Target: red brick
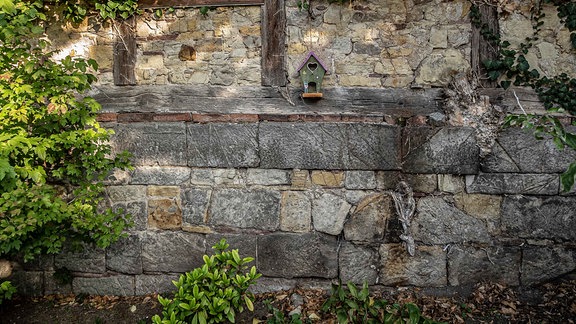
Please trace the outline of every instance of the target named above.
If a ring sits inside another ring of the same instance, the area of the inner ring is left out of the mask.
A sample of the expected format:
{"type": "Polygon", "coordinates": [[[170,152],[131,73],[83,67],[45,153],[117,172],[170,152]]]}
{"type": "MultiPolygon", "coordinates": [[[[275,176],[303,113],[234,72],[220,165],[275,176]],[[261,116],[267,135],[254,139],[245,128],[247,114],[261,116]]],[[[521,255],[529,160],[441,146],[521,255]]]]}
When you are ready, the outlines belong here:
{"type": "Polygon", "coordinates": [[[153,115],[153,121],[166,122],[187,122],[192,121],[192,117],[190,113],[161,113],[153,115]]]}
{"type": "Polygon", "coordinates": [[[258,122],[259,118],[257,114],[192,114],[192,120],[199,123],[222,122],[258,122]]]}
{"type": "Polygon", "coordinates": [[[120,113],[122,114],[118,114],[117,121],[120,122],[138,122],[153,121],[153,119],[154,113],[120,113]]]}
{"type": "Polygon", "coordinates": [[[117,113],[101,113],[97,115],[97,121],[100,122],[116,122],[117,120],[117,113]]]}

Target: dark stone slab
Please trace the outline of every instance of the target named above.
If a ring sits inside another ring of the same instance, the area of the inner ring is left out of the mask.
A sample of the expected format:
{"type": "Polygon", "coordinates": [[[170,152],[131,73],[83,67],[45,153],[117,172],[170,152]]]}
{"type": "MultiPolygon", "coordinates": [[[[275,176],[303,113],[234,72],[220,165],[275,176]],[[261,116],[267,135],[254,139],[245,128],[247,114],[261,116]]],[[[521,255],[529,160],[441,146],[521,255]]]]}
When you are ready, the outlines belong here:
{"type": "Polygon", "coordinates": [[[169,167],[147,166],[136,167],[132,174],[130,183],[132,184],[175,185],[182,184],[190,179],[191,169],[186,167],[169,167]]]}
{"type": "Polygon", "coordinates": [[[553,279],[570,272],[576,270],[576,252],[572,250],[568,250],[561,246],[548,247],[530,246],[523,249],[521,281],[523,285],[529,285],[541,283],[553,279]]]}
{"type": "Polygon", "coordinates": [[[142,250],[142,242],[141,235],[134,233],[129,236],[121,239],[110,246],[106,251],[106,265],[107,269],[117,272],[127,274],[142,274],[142,258],[141,254],[142,250]]]}
{"type": "Polygon", "coordinates": [[[408,127],[403,129],[402,146],[402,168],[404,172],[411,173],[434,173],[457,174],[474,174],[478,173],[479,165],[479,149],[475,137],[475,131],[473,128],[461,127],[446,127],[442,128],[418,127],[408,127]]]}
{"type": "Polygon", "coordinates": [[[133,276],[119,275],[114,276],[100,277],[95,278],[77,277],[72,281],[73,292],[76,294],[101,295],[130,296],[133,296],[135,291],[134,286],[134,280],[133,276]]]}
{"type": "Polygon", "coordinates": [[[399,132],[397,127],[377,124],[321,123],[261,123],[259,137],[260,141],[261,167],[285,169],[297,168],[304,169],[333,169],[380,170],[391,170],[400,168],[399,153],[399,132]]]}
{"type": "MultiPolygon", "coordinates": [[[[226,239],[226,241],[229,245],[229,250],[237,249],[239,251],[239,255],[243,258],[248,257],[252,257],[256,260],[257,252],[257,236],[253,235],[245,234],[208,234],[206,237],[207,254],[211,255],[215,253],[215,250],[211,248],[218,243],[222,239],[226,239]]],[[[256,265],[256,262],[252,262],[248,266],[256,265]]]]}
{"type": "Polygon", "coordinates": [[[174,292],[176,289],[172,281],[174,280],[178,280],[180,275],[178,274],[158,274],[148,275],[144,274],[135,276],[135,295],[146,295],[152,292],[163,294],[174,292]]]}
{"type": "Polygon", "coordinates": [[[466,177],[466,189],[468,193],[499,194],[515,194],[538,195],[553,195],[558,194],[560,182],[557,174],[527,174],[505,173],[481,173],[481,174],[466,177]]]}
{"type": "Polygon", "coordinates": [[[32,296],[40,296],[44,294],[44,272],[40,271],[16,271],[7,279],[17,288],[17,292],[19,295],[32,296]]]}
{"type": "Polygon", "coordinates": [[[566,240],[576,240],[576,197],[533,197],[517,195],[518,196],[506,196],[503,201],[502,206],[502,229],[504,233],[512,237],[553,239],[566,240]]]}
{"type": "Polygon", "coordinates": [[[182,208],[182,212],[183,224],[188,225],[204,225],[208,210],[208,206],[212,190],[193,188],[185,188],[181,190],[182,208]]]}
{"type": "Polygon", "coordinates": [[[133,201],[131,202],[124,202],[116,203],[112,205],[113,210],[117,211],[121,208],[125,213],[130,214],[135,225],[127,230],[132,231],[141,231],[147,229],[148,216],[147,205],[146,201],[133,201]]]}
{"type": "Polygon", "coordinates": [[[417,246],[416,251],[414,256],[410,256],[402,244],[382,244],[379,250],[381,260],[380,275],[380,279],[379,283],[388,286],[407,286],[432,287],[440,287],[447,285],[446,255],[441,246],[417,246]]]}
{"type": "Polygon", "coordinates": [[[519,276],[521,257],[521,252],[519,247],[491,247],[481,248],[455,245],[450,247],[448,255],[448,278],[450,286],[468,285],[472,285],[485,280],[512,285],[519,285],[519,276]]]}
{"type": "Polygon", "coordinates": [[[378,242],[383,240],[386,231],[388,220],[395,214],[394,203],[390,196],[381,194],[374,194],[366,197],[359,203],[357,207],[351,215],[349,220],[344,225],[344,235],[347,240],[351,241],[378,242]]]}
{"type": "Polygon", "coordinates": [[[559,173],[564,172],[567,168],[576,158],[576,151],[568,149],[562,150],[558,149],[554,143],[549,139],[540,140],[536,139],[532,131],[518,128],[507,128],[498,137],[491,153],[482,162],[482,170],[485,172],[509,172],[532,173],[559,173]]]}
{"type": "Polygon", "coordinates": [[[203,264],[202,258],[206,251],[204,237],[198,234],[182,232],[163,231],[161,232],[150,232],[143,238],[142,247],[142,259],[144,272],[184,272],[189,271],[203,264]]]}
{"type": "Polygon", "coordinates": [[[112,143],[115,152],[126,150],[133,155],[132,160],[135,165],[155,165],[186,166],[187,162],[186,157],[186,131],[185,124],[173,122],[167,123],[134,123],[105,125],[111,127],[116,133],[112,138],[112,143]]]}
{"type": "Polygon", "coordinates": [[[338,244],[336,237],[317,233],[296,234],[282,233],[278,233],[258,237],[258,270],[266,276],[287,278],[304,277],[335,278],[338,274],[338,254],[337,250],[338,244]]]}
{"type": "Polygon", "coordinates": [[[105,262],[105,252],[103,249],[93,246],[87,246],[81,251],[73,251],[66,247],[63,252],[55,256],[54,263],[55,269],[63,268],[72,271],[91,273],[103,273],[106,271],[105,262]]]}
{"type": "Polygon", "coordinates": [[[353,244],[345,241],[340,248],[339,255],[339,277],[342,282],[352,282],[358,284],[362,284],[366,282],[371,285],[376,284],[378,279],[378,272],[379,258],[378,251],[369,247],[353,244]]]}
{"type": "Polygon", "coordinates": [[[237,124],[211,123],[209,124],[189,124],[187,130],[187,142],[188,165],[199,167],[230,167],[234,168],[245,167],[257,167],[259,162],[257,133],[258,135],[258,125],[254,123],[246,124],[237,124]]]}
{"type": "Polygon", "coordinates": [[[251,228],[265,230],[276,230],[279,226],[280,195],[279,191],[265,190],[224,189],[213,191],[212,202],[209,209],[209,225],[226,226],[242,228],[251,228]]]}

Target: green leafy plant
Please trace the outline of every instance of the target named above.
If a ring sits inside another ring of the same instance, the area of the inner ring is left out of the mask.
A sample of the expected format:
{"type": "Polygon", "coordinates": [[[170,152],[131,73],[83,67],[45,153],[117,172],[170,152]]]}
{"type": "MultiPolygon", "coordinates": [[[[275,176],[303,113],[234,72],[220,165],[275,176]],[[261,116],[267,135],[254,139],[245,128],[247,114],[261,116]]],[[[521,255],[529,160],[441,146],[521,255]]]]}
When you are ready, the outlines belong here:
{"type": "Polygon", "coordinates": [[[322,312],[335,314],[339,323],[343,324],[350,323],[395,323],[426,324],[439,323],[424,317],[416,305],[409,303],[404,305],[394,304],[389,304],[386,300],[380,299],[376,299],[370,296],[368,284],[364,282],[362,289],[358,289],[353,283],[348,283],[344,287],[339,281],[338,285],[333,283],[330,296],[325,302],[322,307],[322,312]]]}
{"type": "Polygon", "coordinates": [[[173,299],[158,296],[159,301],[163,307],[162,316],[156,315],[152,319],[154,323],[161,324],[191,323],[195,324],[202,323],[221,323],[226,321],[235,322],[236,314],[244,311],[245,306],[250,312],[254,310],[254,296],[246,290],[262,275],[256,272],[255,266],[251,267],[249,271],[243,274],[248,268],[247,264],[253,261],[252,257],[241,258],[237,249],[228,251],[229,244],[223,239],[212,248],[217,252],[213,256],[203,255],[204,265],[180,276],[178,281],[172,281],[177,288],[173,299]]]}
{"type": "Polygon", "coordinates": [[[94,0],[56,0],[51,3],[61,8],[64,18],[73,22],[78,23],[84,20],[88,16],[94,14],[99,15],[103,20],[112,19],[126,19],[137,14],[141,14],[142,11],[139,9],[137,0],[107,0],[102,1],[94,0]]]}
{"type": "Polygon", "coordinates": [[[90,72],[97,69],[96,61],[67,57],[58,62],[53,59],[54,53],[46,50],[48,44],[43,35],[46,18],[43,1],[21,1],[1,0],[0,5],[0,45],[2,49],[0,56],[0,257],[23,256],[25,262],[40,254],[60,252],[66,241],[76,248],[87,242],[94,243],[103,248],[120,238],[124,229],[131,224],[129,217],[114,211],[100,207],[104,187],[102,181],[115,168],[130,168],[129,155],[124,153],[112,158],[109,139],[112,132],[102,128],[96,120],[96,113],[102,107],[92,98],[82,96],[96,79],[90,72]]]}
{"type": "Polygon", "coordinates": [[[13,294],[16,293],[16,288],[12,285],[10,281],[4,281],[0,283],[0,305],[2,304],[4,300],[8,300],[12,298],[13,294]]]}

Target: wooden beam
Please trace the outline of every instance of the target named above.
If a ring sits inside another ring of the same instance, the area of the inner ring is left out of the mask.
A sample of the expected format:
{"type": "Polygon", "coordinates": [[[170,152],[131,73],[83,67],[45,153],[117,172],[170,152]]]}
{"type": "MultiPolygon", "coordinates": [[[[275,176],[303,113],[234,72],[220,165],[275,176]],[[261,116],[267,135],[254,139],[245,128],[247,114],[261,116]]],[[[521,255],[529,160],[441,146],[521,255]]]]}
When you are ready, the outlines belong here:
{"type": "MultiPolygon", "coordinates": [[[[471,53],[471,64],[472,70],[478,78],[481,86],[489,88],[498,87],[498,82],[489,80],[487,76],[487,72],[482,62],[486,60],[494,60],[498,58],[499,48],[493,43],[487,40],[482,36],[481,31],[482,27],[475,27],[473,24],[472,28],[471,53]]],[[[497,34],[499,33],[498,14],[496,6],[480,4],[479,9],[483,26],[488,28],[497,34]]]]}
{"type": "Polygon", "coordinates": [[[118,26],[118,34],[114,46],[113,70],[114,84],[119,86],[130,85],[135,85],[136,83],[135,73],[136,55],[135,19],[132,17],[124,21],[119,21],[115,22],[118,26]]]}
{"type": "Polygon", "coordinates": [[[209,6],[231,6],[254,5],[260,5],[264,4],[264,0],[139,0],[138,3],[139,7],[144,9],[151,8],[167,8],[171,7],[176,8],[188,7],[209,6]]]}
{"type": "Polygon", "coordinates": [[[285,53],[285,39],[286,21],[285,0],[264,0],[263,15],[261,31],[262,37],[262,85],[267,86],[285,86],[287,82],[286,74],[285,53]]]}

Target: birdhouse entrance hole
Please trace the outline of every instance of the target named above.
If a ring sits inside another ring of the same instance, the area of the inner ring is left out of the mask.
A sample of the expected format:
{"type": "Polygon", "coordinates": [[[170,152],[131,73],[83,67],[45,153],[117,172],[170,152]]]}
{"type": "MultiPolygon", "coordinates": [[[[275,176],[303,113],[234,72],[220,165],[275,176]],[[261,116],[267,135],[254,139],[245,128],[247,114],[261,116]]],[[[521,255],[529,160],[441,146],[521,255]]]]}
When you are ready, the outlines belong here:
{"type": "Polygon", "coordinates": [[[314,71],[318,68],[318,64],[316,63],[308,63],[308,65],[307,65],[310,70],[311,71],[313,72],[314,71]]]}
{"type": "Polygon", "coordinates": [[[316,83],[314,82],[309,82],[308,85],[308,92],[311,93],[316,93],[317,91],[316,87],[316,83]]]}

